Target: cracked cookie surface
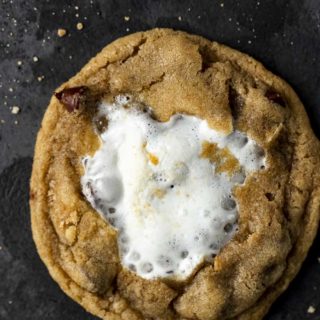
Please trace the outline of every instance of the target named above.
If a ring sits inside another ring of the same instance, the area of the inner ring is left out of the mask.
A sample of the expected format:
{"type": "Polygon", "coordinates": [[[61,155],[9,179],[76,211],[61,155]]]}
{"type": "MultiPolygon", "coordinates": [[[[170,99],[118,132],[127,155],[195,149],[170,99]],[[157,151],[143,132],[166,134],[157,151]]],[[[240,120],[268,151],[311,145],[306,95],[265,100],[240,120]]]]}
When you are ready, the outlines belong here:
{"type": "Polygon", "coordinates": [[[301,266],[317,230],[320,212],[320,146],[311,129],[302,104],[289,85],[269,72],[258,62],[244,54],[197,36],[167,29],[157,29],[138,33],[117,40],[106,47],[74,77],[60,87],[52,98],[37,138],[31,184],[30,198],[33,236],[39,253],[51,275],[66,293],[90,312],[104,319],[261,319],[277,296],[284,291],[301,266]],[[101,145],[92,125],[97,101],[102,98],[109,99],[121,93],[129,93],[142,103],[152,107],[154,116],[158,121],[167,121],[174,113],[185,113],[207,120],[210,126],[227,134],[235,129],[244,132],[262,146],[266,153],[267,163],[266,168],[247,177],[245,185],[234,189],[239,208],[239,231],[215,258],[213,262],[204,265],[187,281],[177,283],[164,280],[146,280],[121,267],[117,243],[117,233],[86,201],[81,191],[80,179],[83,174],[81,159],[85,154],[93,155],[101,145]]]}

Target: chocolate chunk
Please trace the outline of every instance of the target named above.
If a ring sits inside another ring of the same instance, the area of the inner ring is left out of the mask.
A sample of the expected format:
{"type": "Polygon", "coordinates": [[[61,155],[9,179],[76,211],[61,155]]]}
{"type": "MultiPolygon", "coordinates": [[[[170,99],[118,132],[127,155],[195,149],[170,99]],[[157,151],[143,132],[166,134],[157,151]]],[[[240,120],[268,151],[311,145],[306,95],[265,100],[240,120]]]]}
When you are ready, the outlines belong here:
{"type": "Polygon", "coordinates": [[[81,101],[84,99],[86,90],[87,90],[87,87],[83,86],[77,86],[79,87],[67,88],[62,90],[62,91],[55,93],[56,98],[66,107],[67,111],[72,112],[79,109],[81,101]]]}
{"type": "Polygon", "coordinates": [[[286,103],[282,96],[277,92],[271,89],[268,89],[265,94],[265,96],[268,100],[281,106],[284,107],[286,106],[286,103]]]}

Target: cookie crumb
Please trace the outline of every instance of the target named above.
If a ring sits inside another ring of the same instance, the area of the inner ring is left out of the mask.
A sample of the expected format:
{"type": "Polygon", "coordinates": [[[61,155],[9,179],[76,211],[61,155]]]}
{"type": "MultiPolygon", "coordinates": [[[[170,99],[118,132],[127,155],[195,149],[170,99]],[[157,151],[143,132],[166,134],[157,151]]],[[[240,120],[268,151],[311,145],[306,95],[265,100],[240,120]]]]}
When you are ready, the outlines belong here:
{"type": "Polygon", "coordinates": [[[37,56],[34,56],[33,59],[34,62],[38,62],[39,60],[37,56]]]}
{"type": "Polygon", "coordinates": [[[20,108],[17,106],[13,106],[11,110],[11,113],[14,114],[18,114],[20,112],[20,108]]]}
{"type": "Polygon", "coordinates": [[[126,31],[129,32],[131,30],[128,28],[126,28],[126,31]]]}
{"type": "Polygon", "coordinates": [[[128,16],[124,16],[124,20],[128,22],[130,19],[130,17],[128,16]]]}
{"type": "Polygon", "coordinates": [[[64,37],[67,33],[67,30],[62,28],[59,28],[57,31],[57,35],[60,37],[64,37]]]}
{"type": "Polygon", "coordinates": [[[20,66],[22,65],[22,61],[20,59],[18,62],[17,60],[17,65],[20,66]]]}
{"type": "Polygon", "coordinates": [[[9,90],[9,92],[13,92],[13,88],[11,87],[7,90],[9,90]]]}
{"type": "Polygon", "coordinates": [[[182,21],[182,17],[180,16],[178,16],[178,20],[181,21],[182,21]]]}
{"type": "Polygon", "coordinates": [[[8,304],[12,304],[13,302],[14,301],[10,300],[9,299],[8,304]]]}
{"type": "Polygon", "coordinates": [[[5,122],[4,118],[3,120],[2,118],[0,121],[1,124],[4,124],[5,122]]]}
{"type": "Polygon", "coordinates": [[[314,314],[316,310],[315,307],[311,306],[309,306],[307,312],[307,313],[312,314],[314,314]]]}
{"type": "Polygon", "coordinates": [[[83,23],[79,22],[78,22],[76,26],[77,30],[82,30],[84,27],[83,23]]]}
{"type": "Polygon", "coordinates": [[[222,7],[224,7],[224,3],[220,3],[220,7],[224,8],[222,7]]]}
{"type": "Polygon", "coordinates": [[[43,74],[42,76],[38,76],[37,79],[40,83],[45,77],[43,74]]]}

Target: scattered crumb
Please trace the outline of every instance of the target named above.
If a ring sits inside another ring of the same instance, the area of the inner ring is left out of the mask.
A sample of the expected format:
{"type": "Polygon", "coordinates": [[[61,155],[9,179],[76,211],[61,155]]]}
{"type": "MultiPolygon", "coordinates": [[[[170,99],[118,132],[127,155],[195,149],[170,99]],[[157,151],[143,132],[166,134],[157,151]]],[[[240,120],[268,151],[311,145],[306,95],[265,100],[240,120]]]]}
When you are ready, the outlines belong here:
{"type": "Polygon", "coordinates": [[[59,28],[57,31],[57,35],[60,37],[64,37],[67,33],[67,30],[62,28],[59,28]]]}
{"type": "Polygon", "coordinates": [[[13,88],[11,87],[7,90],[9,90],[9,92],[13,92],[13,88]]]}
{"type": "Polygon", "coordinates": [[[12,304],[12,300],[10,300],[9,299],[8,304],[12,304]]]}
{"type": "Polygon", "coordinates": [[[320,257],[317,258],[317,259],[320,264],[320,257]]]}
{"type": "Polygon", "coordinates": [[[37,79],[40,83],[45,77],[43,74],[42,76],[38,76],[37,79]]]}
{"type": "Polygon", "coordinates": [[[131,20],[130,19],[130,17],[128,16],[124,16],[124,20],[127,21],[131,20]]]}
{"type": "Polygon", "coordinates": [[[310,305],[307,311],[310,315],[311,314],[315,313],[316,310],[315,307],[311,306],[310,305]]]}
{"type": "Polygon", "coordinates": [[[0,245],[0,250],[2,250],[2,247],[0,245]]]}
{"type": "Polygon", "coordinates": [[[18,60],[20,61],[17,61],[17,65],[20,66],[22,65],[22,61],[18,60]]]}
{"type": "Polygon", "coordinates": [[[182,17],[180,16],[178,16],[178,20],[181,21],[182,21],[182,17]]]}
{"type": "Polygon", "coordinates": [[[131,30],[128,28],[126,28],[126,31],[129,32],[131,30]]]}
{"type": "Polygon", "coordinates": [[[34,56],[33,59],[34,62],[38,62],[39,60],[37,56],[34,56]]]}
{"type": "Polygon", "coordinates": [[[189,13],[191,10],[190,6],[187,10],[189,13]]]}
{"type": "Polygon", "coordinates": [[[13,106],[11,110],[11,113],[14,114],[18,114],[20,112],[20,108],[17,106],[13,106]]]}
{"type": "Polygon", "coordinates": [[[79,17],[79,13],[76,13],[75,16],[76,17],[78,18],[79,17]]]}
{"type": "Polygon", "coordinates": [[[74,10],[79,10],[79,7],[77,6],[73,7],[76,9],[74,10]]]}
{"type": "Polygon", "coordinates": [[[250,40],[248,40],[248,44],[252,44],[252,41],[250,40]]]}
{"type": "Polygon", "coordinates": [[[4,124],[5,122],[4,118],[3,120],[2,118],[0,121],[1,124],[4,124]]]}
{"type": "Polygon", "coordinates": [[[16,125],[18,125],[18,120],[15,120],[14,123],[16,125]]]}
{"type": "Polygon", "coordinates": [[[224,3],[220,3],[220,6],[223,7],[224,7],[224,3]]]}
{"type": "Polygon", "coordinates": [[[79,22],[79,24],[78,22],[76,26],[77,30],[82,30],[84,26],[83,23],[79,22]]]}

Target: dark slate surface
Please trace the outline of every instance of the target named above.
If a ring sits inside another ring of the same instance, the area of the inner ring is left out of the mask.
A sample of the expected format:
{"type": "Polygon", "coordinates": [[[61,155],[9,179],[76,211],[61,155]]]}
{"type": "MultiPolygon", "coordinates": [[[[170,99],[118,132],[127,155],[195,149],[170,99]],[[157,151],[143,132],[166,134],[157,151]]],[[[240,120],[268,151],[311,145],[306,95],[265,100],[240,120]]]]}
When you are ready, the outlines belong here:
{"type": "MultiPolygon", "coordinates": [[[[64,295],[48,274],[37,254],[31,237],[28,201],[28,185],[31,169],[35,136],[45,109],[54,88],[74,74],[91,57],[113,39],[131,32],[157,27],[171,27],[202,35],[224,43],[248,53],[264,63],[267,67],[287,80],[296,90],[305,104],[315,130],[320,135],[320,34],[320,0],[281,0],[273,1],[269,0],[175,1],[128,0],[46,1],[1,0],[0,5],[0,319],[25,319],[40,320],[65,319],[95,319],[64,295]],[[68,36],[60,39],[55,32],[62,27],[69,31],[68,36]],[[11,114],[12,105],[22,109],[18,115],[11,114]],[[76,29],[77,21],[85,25],[81,32],[76,29]],[[130,21],[124,21],[124,16],[130,16],[130,21]]],[[[300,273],[289,289],[276,303],[267,317],[268,320],[320,319],[320,254],[319,250],[320,240],[319,235],[300,273]],[[314,306],[317,311],[313,314],[307,313],[309,306],[314,306]]]]}

